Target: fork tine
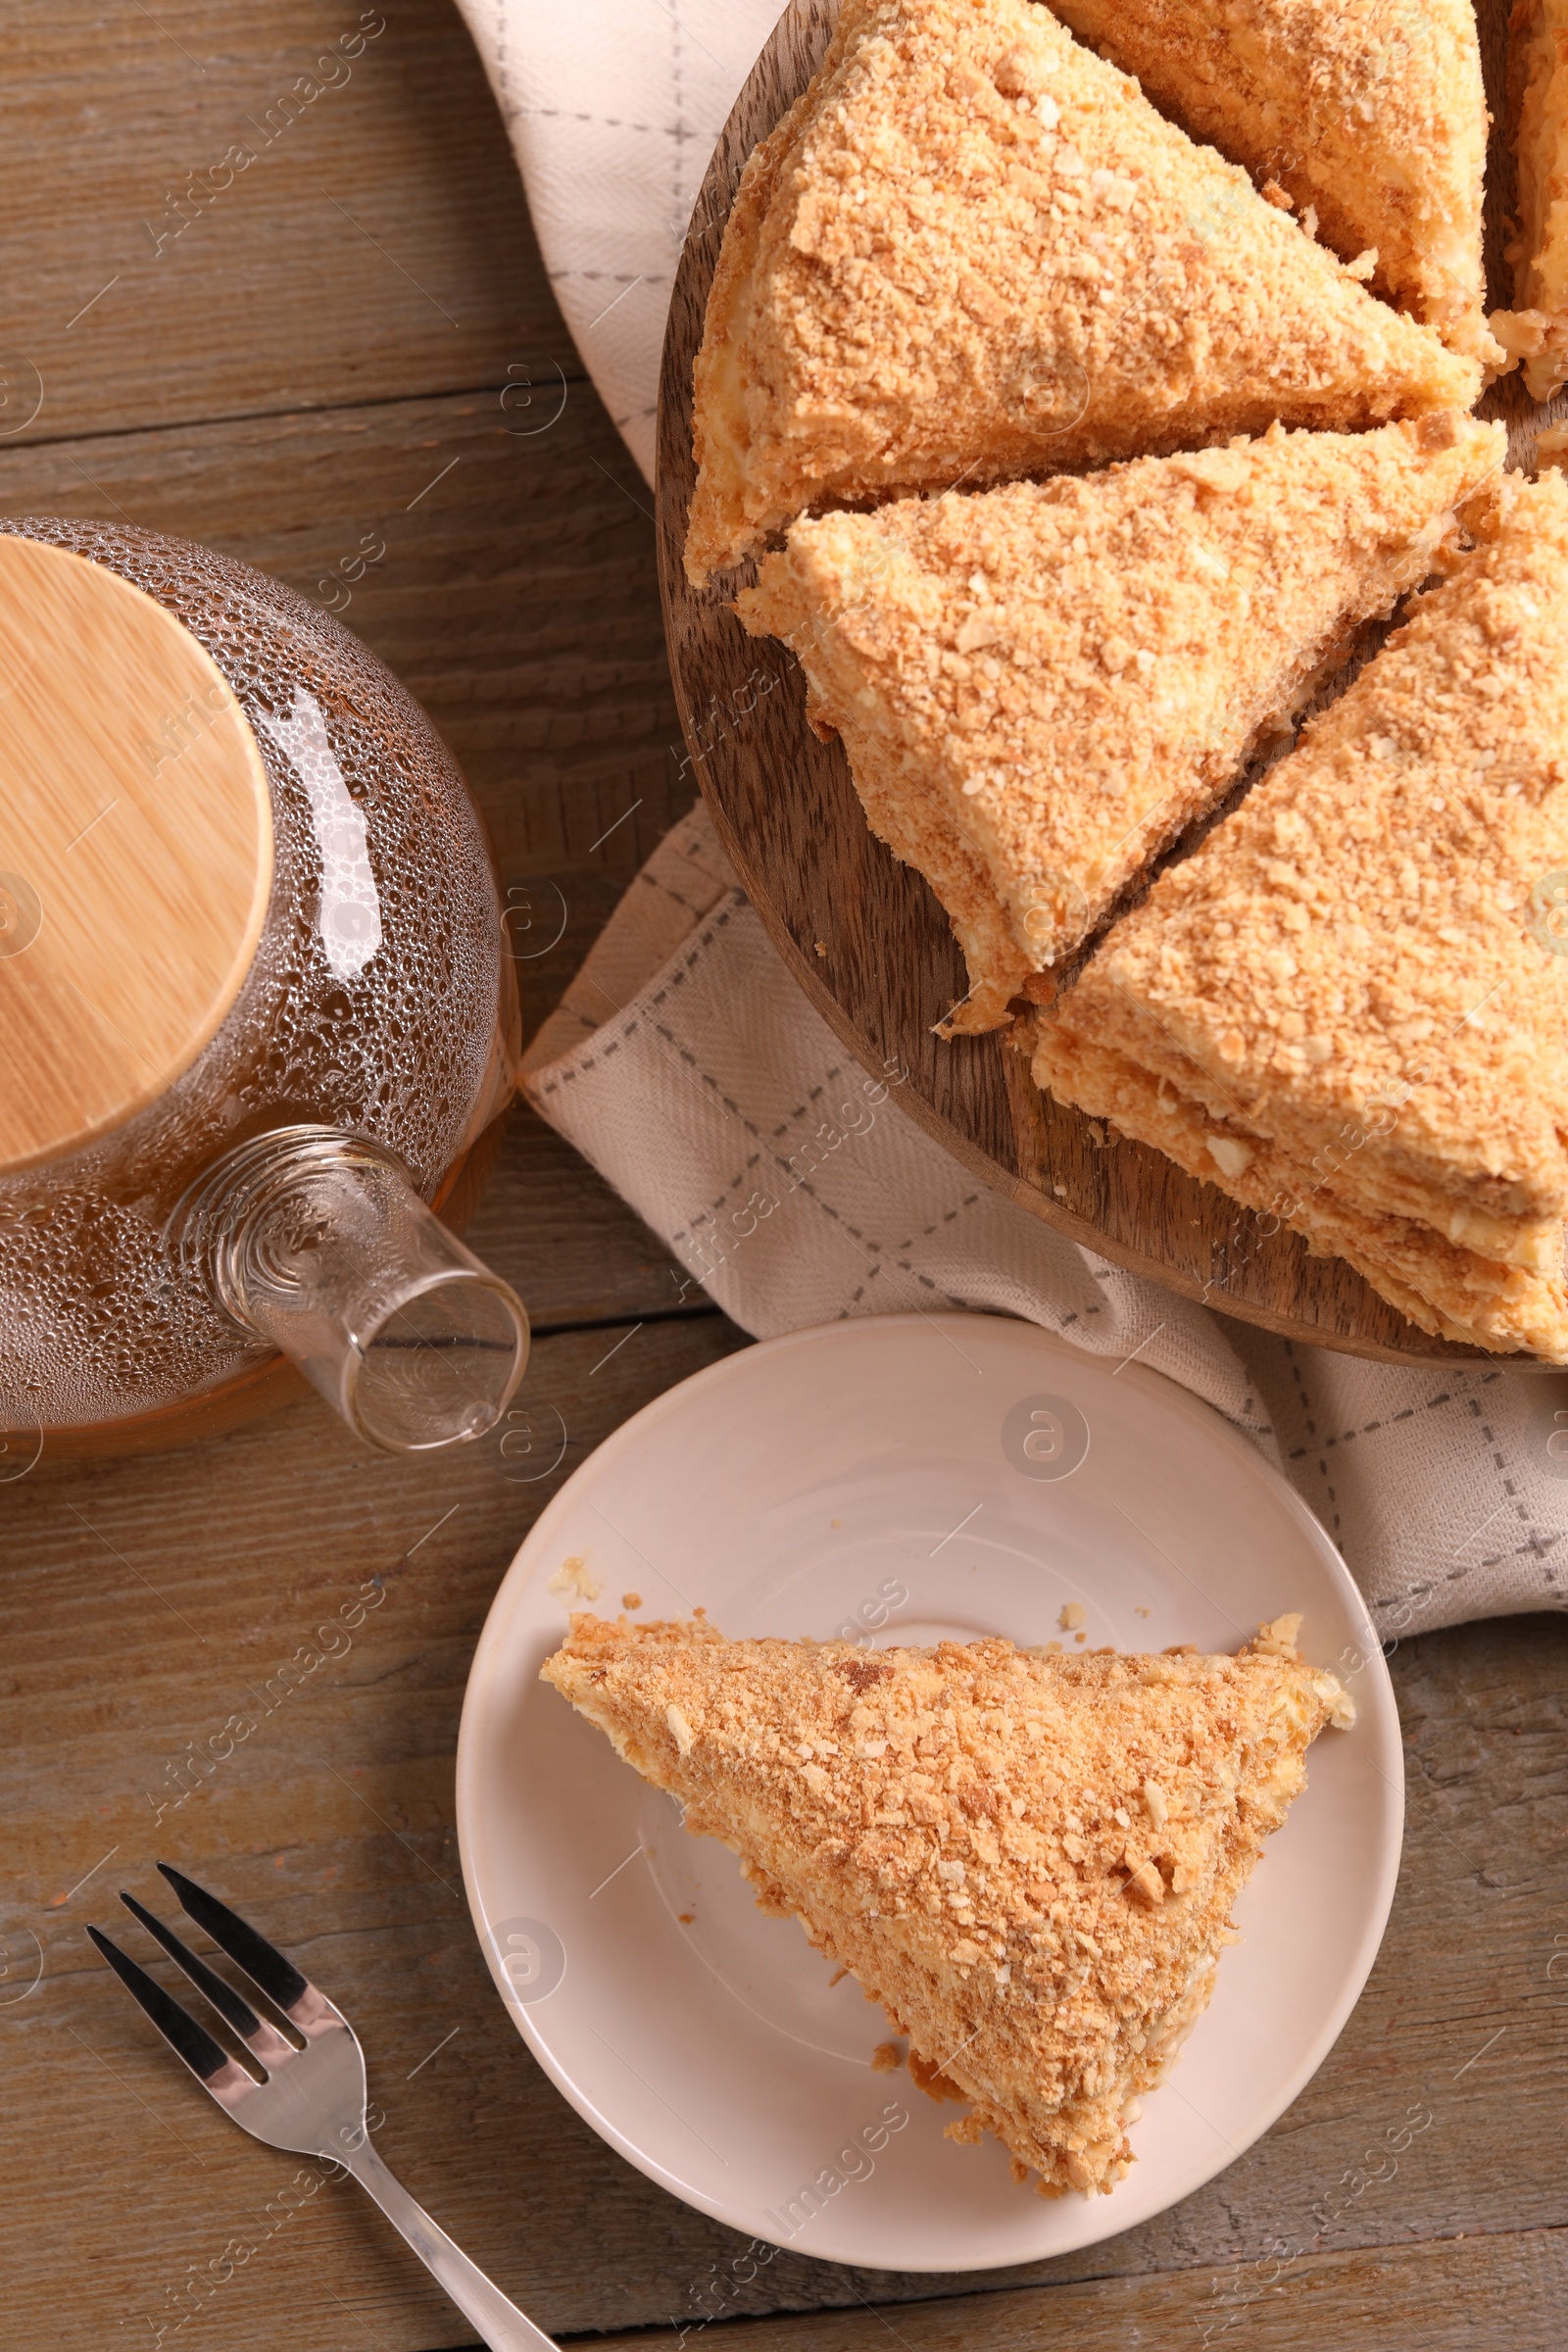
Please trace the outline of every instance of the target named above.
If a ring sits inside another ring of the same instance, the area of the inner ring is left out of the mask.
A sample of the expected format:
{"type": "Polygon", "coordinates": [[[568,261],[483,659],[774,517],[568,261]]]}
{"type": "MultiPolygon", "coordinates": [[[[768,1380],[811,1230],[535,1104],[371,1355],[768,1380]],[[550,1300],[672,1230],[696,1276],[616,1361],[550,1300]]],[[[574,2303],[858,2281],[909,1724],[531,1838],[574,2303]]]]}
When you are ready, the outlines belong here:
{"type": "Polygon", "coordinates": [[[134,1961],[95,1927],[88,1926],[85,1931],[91,1941],[165,2039],[203,2084],[210,2087],[225,2069],[241,2072],[227,2051],[134,1961]]]}
{"type": "Polygon", "coordinates": [[[275,1948],[225,1904],[176,1869],[161,1863],[157,1867],[185,1911],[280,2009],[287,2013],[312,1988],[307,1979],[275,1948]]]}
{"type": "Polygon", "coordinates": [[[295,2045],[288,2043],[270,2023],[259,2018],[242,1996],[191,1950],[173,1931],[129,1893],[122,1889],[121,1900],[168,1953],[257,2058],[265,2062],[285,2060],[295,2054],[295,2045]]]}

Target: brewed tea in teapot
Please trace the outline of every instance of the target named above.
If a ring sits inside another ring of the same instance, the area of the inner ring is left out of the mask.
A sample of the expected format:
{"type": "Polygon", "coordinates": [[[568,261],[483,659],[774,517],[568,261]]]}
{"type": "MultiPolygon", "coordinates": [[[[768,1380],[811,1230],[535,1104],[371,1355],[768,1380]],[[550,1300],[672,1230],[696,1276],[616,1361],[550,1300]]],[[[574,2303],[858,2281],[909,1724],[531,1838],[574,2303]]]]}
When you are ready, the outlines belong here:
{"type": "Polygon", "coordinates": [[[517,1014],[488,842],[458,768],[420,709],[352,633],[282,585],[209,550],[126,528],[49,519],[0,522],[0,1478],[19,1475],[53,1441],[137,1444],[213,1424],[286,1354],[370,1443],[411,1451],[479,1434],[502,1413],[527,1358],[527,1320],[515,1297],[433,1214],[511,1094],[517,1014]]]}

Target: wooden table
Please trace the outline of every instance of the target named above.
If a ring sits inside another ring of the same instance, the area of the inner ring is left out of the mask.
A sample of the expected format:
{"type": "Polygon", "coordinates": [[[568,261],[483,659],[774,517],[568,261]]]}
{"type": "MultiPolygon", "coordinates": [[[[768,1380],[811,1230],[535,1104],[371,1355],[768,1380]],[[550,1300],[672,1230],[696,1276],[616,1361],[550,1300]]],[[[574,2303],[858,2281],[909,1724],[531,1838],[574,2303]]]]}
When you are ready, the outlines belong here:
{"type": "MultiPolygon", "coordinates": [[[[434,1464],[372,1457],[313,1402],[182,1453],[74,1469],[49,1463],[1,1493],[0,2289],[5,2340],[33,2352],[345,2352],[451,2346],[462,2325],[352,2184],[317,2187],[227,2126],[176,2070],[93,1957],[79,1931],[169,1857],[231,1894],[337,1994],[366,2036],[386,2154],[451,2230],[550,2331],[626,2346],[728,2322],[740,2352],[976,2346],[1560,2347],[1568,2338],[1562,2108],[1568,2083],[1568,1635],[1558,1619],[1495,1622],[1404,1643],[1393,1660],[1408,1738],[1410,1823],[1400,1895],[1366,1997],[1317,2079],[1267,2138],[1186,2205],[1071,2259],[975,2279],[858,2274],[786,2253],[765,2264],[614,2158],[540,2077],[489,1985],[461,1895],[453,1814],[454,1740],[468,1659],[496,1582],[549,1492],[627,1413],[744,1338],[679,1290],[665,1251],[547,1129],[518,1112],[474,1238],[530,1301],[539,1338],[521,1403],[559,1409],[570,1446],[552,1479],[496,1440],[434,1464]],[[325,1615],[376,1578],[383,1597],[344,1651],[292,1692],[278,1675],[325,1615]],[[262,1711],[257,1734],[206,1771],[191,1760],[232,1715],[262,1711]]],[[[518,969],[537,1017],[683,798],[659,624],[648,494],[585,383],[539,265],[500,122],[449,0],[384,0],[385,24],[340,83],[292,116],[279,97],[360,20],[349,1],[10,0],[0,198],[7,317],[0,493],[6,511],[106,515],[212,541],[313,593],[370,531],[388,544],[344,615],[422,698],[485,805],[508,884],[558,883],[570,916],[558,948],[518,969]],[[565,407],[542,435],[506,385],[559,383],[565,407]],[[258,160],[215,194],[225,153],[248,140],[258,160]]]]}

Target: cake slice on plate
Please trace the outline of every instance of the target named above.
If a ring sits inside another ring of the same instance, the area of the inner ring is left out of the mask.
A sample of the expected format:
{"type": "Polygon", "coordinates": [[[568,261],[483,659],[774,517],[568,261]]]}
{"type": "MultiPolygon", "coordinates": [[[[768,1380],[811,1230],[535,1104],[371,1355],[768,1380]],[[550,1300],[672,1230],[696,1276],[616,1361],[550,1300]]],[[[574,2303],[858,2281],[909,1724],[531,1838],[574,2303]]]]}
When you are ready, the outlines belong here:
{"type": "Polygon", "coordinates": [[[1137,2098],[1157,2081],[1209,1997],[1234,1900],[1304,1780],[1304,1751],[1324,1723],[1354,1720],[1338,1681],[1298,1658],[1298,1617],[1280,1618],[1237,1656],[1048,1655],[997,1640],[872,1652],[843,1642],[726,1641],[705,1621],[628,1626],[580,1615],[542,1675],[608,1735],[626,1762],[683,1803],[687,1828],[732,1846],[764,1910],[798,1917],[812,1944],[852,1974],[909,2038],[911,2072],[928,2089],[972,2103],[949,2134],[972,2141],[991,2129],[1044,2194],[1110,2188],[1132,2160],[1125,2132],[1137,2098]]]}
{"type": "Polygon", "coordinates": [[[1196,138],[1206,140],[1258,176],[1272,203],[1298,212],[1346,262],[1359,262],[1376,291],[1440,330],[1452,347],[1498,366],[1505,356],[1489,335],[1483,309],[1482,198],[1488,124],[1476,17],[1470,0],[1365,0],[1349,9],[1340,0],[1252,0],[1245,12],[1213,0],[1057,0],[1056,11],[1077,34],[1137,78],[1145,92],[1196,138]]]}
{"type": "Polygon", "coordinates": [[[1568,1362],[1564,1244],[1568,1198],[1568,481],[1553,473],[1531,485],[1499,475],[1476,523],[1480,544],[1250,795],[1106,940],[1058,1005],[1040,1017],[1035,1076],[1056,1096],[1163,1150],[1183,1167],[1357,1267],[1383,1296],[1429,1333],[1568,1362]]]}
{"type": "Polygon", "coordinates": [[[1085,48],[1032,0],[846,0],[830,52],[807,92],[748,164],[725,233],[696,368],[694,429],[699,469],[685,557],[694,580],[736,563],[806,508],[901,491],[969,485],[1179,448],[1283,422],[1348,428],[1474,403],[1483,369],[1370,296],[1346,268],[1256,193],[1247,174],[1162,119],[1129,78],[1085,48]]]}
{"type": "Polygon", "coordinates": [[[872,827],[933,885],[966,953],[971,988],[950,1026],[974,1032],[1005,1022],[1011,998],[1050,995],[1049,969],[1100,925],[1154,855],[1228,792],[1262,734],[1287,721],[1356,624],[1424,578],[1461,502],[1505,456],[1505,429],[1445,413],[1357,435],[1272,430],[1259,440],[1067,476],[799,521],[736,605],[747,628],[785,638],[800,656],[818,731],[839,731],[872,827]]]}

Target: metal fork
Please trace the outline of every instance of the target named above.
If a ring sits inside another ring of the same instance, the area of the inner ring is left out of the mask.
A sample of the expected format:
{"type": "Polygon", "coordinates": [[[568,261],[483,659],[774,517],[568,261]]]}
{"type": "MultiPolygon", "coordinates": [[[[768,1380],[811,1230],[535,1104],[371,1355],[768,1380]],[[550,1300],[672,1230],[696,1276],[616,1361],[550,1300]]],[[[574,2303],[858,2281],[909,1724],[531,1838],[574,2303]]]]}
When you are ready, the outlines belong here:
{"type": "Polygon", "coordinates": [[[493,2352],[556,2352],[556,2348],[438,2227],[390,2173],[370,2141],[367,2119],[367,2077],[363,2050],[351,2026],[330,2000],[237,1914],[179,1871],[158,1866],[184,1910],[303,2037],[302,2049],[263,2017],[155,1915],[125,1891],[120,1898],[169,1954],[264,2070],[260,2081],[130,1957],[93,1926],[85,1933],[165,2039],[228,2115],[257,2138],[279,2149],[342,2164],[368,2191],[493,2352]]]}

